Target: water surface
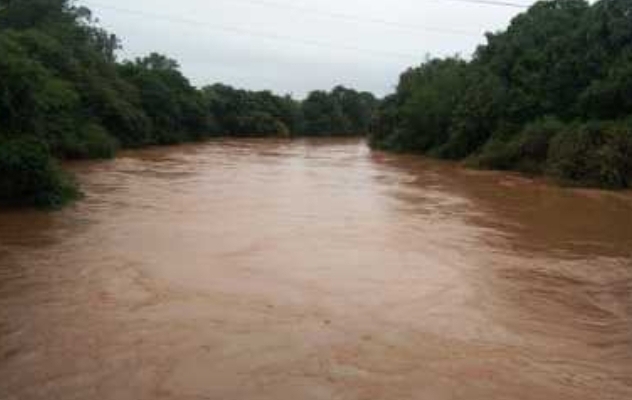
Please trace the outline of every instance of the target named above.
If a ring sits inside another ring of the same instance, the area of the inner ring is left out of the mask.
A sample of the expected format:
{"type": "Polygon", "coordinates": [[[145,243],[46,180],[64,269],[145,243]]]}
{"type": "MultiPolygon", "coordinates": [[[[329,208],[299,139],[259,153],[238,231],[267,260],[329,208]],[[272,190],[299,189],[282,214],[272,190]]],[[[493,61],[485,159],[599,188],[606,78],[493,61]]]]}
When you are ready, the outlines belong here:
{"type": "Polygon", "coordinates": [[[404,400],[409,399],[632,399],[632,194],[558,188],[511,174],[468,171],[451,164],[407,156],[372,153],[359,140],[274,141],[233,140],[125,153],[113,161],[71,164],[85,190],[86,199],[60,212],[10,211],[0,212],[0,399],[179,399],[257,400],[302,399],[404,400]]]}

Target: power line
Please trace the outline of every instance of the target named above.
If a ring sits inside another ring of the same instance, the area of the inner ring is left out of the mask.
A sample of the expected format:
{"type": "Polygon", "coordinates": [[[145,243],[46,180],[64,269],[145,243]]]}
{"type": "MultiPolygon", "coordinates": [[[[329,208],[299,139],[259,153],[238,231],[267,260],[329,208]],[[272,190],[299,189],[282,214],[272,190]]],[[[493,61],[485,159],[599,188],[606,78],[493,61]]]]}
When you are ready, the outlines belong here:
{"type": "MultiPolygon", "coordinates": [[[[444,1],[476,4],[494,6],[508,7],[515,8],[525,9],[530,7],[530,5],[499,0],[442,0],[444,1]]],[[[435,1],[442,1],[440,0],[432,0],[435,1]]]]}
{"type": "MultiPolygon", "coordinates": [[[[475,35],[479,36],[481,32],[476,32],[464,30],[407,24],[376,18],[364,18],[345,13],[329,11],[282,2],[267,0],[218,0],[223,2],[252,4],[257,6],[272,7],[285,9],[303,14],[308,13],[321,15],[330,18],[338,19],[362,23],[367,23],[380,25],[400,30],[413,31],[423,31],[448,34],[471,36],[475,35]]],[[[459,0],[461,1],[467,1],[469,0],[459,0]]]]}
{"type": "Polygon", "coordinates": [[[84,3],[116,12],[145,17],[162,20],[175,23],[185,24],[188,26],[197,26],[208,29],[261,38],[278,41],[294,42],[310,46],[359,52],[382,56],[386,56],[409,59],[420,59],[419,55],[409,54],[384,50],[377,50],[358,47],[352,45],[340,44],[333,44],[326,42],[308,39],[300,39],[270,32],[255,31],[242,28],[216,24],[212,25],[202,21],[186,18],[176,17],[152,12],[116,7],[91,1],[84,1],[84,3]]]}

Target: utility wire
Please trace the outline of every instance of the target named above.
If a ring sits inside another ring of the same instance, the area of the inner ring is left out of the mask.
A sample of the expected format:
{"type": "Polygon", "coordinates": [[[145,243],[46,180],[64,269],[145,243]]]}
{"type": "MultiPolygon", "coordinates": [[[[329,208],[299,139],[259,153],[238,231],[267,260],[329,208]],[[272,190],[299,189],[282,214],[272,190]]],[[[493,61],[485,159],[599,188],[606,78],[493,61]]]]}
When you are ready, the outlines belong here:
{"type": "MultiPolygon", "coordinates": [[[[443,34],[458,35],[472,37],[480,37],[483,32],[468,30],[455,29],[411,24],[404,24],[393,21],[376,18],[364,18],[345,13],[327,11],[309,7],[271,0],[218,0],[229,3],[242,3],[263,6],[287,9],[299,13],[304,16],[321,15],[330,18],[362,23],[375,24],[406,31],[422,31],[443,34]]],[[[88,1],[103,8],[114,7],[105,4],[88,1]]],[[[463,2],[478,1],[496,1],[494,0],[446,0],[449,1],[459,1],[463,2]]],[[[429,1],[440,1],[438,0],[426,0],[429,1]]]]}
{"type": "MultiPolygon", "coordinates": [[[[233,3],[242,3],[265,7],[273,7],[285,9],[305,15],[314,14],[320,15],[331,18],[356,22],[363,23],[375,24],[406,31],[423,31],[448,34],[471,36],[475,35],[480,37],[480,32],[446,28],[399,23],[393,21],[376,18],[365,18],[346,13],[328,11],[310,7],[271,0],[218,0],[233,3]]],[[[458,0],[447,0],[450,1],[460,1],[458,0]]],[[[470,1],[468,0],[459,0],[462,1],[470,1]]]]}
{"type": "MultiPolygon", "coordinates": [[[[525,9],[530,7],[530,5],[512,2],[499,0],[444,0],[442,1],[454,2],[466,3],[475,4],[506,7],[517,8],[525,9]]],[[[440,1],[442,0],[432,0],[435,1],[440,1]]]]}
{"type": "Polygon", "coordinates": [[[337,49],[358,52],[362,52],[375,55],[395,57],[409,60],[412,59],[419,60],[420,56],[416,55],[385,50],[379,50],[357,47],[352,45],[340,44],[334,44],[326,42],[308,39],[301,39],[269,32],[257,31],[236,27],[215,24],[211,25],[203,21],[186,18],[176,17],[168,15],[145,11],[116,7],[92,1],[83,1],[88,5],[90,5],[120,13],[162,20],[170,22],[183,24],[189,26],[196,26],[212,30],[227,32],[247,36],[272,40],[300,43],[300,44],[324,48],[337,49]]]}

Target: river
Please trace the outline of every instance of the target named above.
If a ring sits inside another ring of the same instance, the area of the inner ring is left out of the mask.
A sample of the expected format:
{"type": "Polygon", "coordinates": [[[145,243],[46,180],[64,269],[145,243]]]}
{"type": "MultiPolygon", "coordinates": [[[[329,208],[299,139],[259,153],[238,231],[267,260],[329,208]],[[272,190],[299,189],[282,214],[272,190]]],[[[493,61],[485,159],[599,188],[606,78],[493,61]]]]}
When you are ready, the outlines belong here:
{"type": "Polygon", "coordinates": [[[160,399],[194,400],[350,399],[355,400],[632,399],[632,194],[563,188],[512,174],[467,170],[452,164],[412,156],[372,153],[361,140],[317,140],[219,140],[201,144],[126,152],[113,161],[70,163],[85,192],[85,199],[59,212],[7,211],[0,212],[0,399],[129,400],[160,399]]]}

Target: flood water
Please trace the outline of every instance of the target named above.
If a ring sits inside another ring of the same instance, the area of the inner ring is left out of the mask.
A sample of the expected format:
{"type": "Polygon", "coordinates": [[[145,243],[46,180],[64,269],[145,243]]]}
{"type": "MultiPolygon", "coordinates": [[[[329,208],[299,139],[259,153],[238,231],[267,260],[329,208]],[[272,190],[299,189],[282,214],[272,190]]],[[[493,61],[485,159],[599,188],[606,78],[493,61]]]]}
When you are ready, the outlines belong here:
{"type": "Polygon", "coordinates": [[[0,399],[126,400],[163,399],[264,400],[303,399],[403,400],[482,399],[632,399],[632,194],[558,188],[540,181],[503,173],[467,171],[455,165],[409,156],[373,153],[359,140],[268,141],[234,140],[124,153],[117,160],[72,164],[87,197],[60,212],[10,211],[0,212],[0,399]]]}

